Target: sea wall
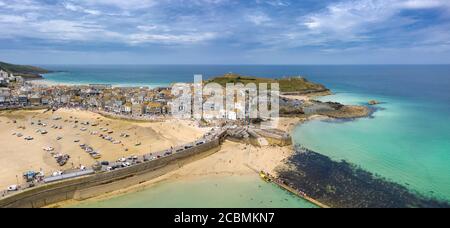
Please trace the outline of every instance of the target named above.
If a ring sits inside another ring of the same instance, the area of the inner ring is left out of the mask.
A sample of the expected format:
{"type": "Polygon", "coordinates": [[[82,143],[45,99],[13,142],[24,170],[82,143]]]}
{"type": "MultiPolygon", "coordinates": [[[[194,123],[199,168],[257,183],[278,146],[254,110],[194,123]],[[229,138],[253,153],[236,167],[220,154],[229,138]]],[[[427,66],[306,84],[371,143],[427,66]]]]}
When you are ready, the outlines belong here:
{"type": "Polygon", "coordinates": [[[0,208],[38,208],[64,201],[72,199],[85,199],[147,181],[162,175],[169,171],[174,170],[188,163],[211,154],[217,152],[226,135],[226,131],[221,134],[212,140],[205,143],[167,157],[135,165],[131,167],[109,172],[105,172],[79,178],[42,185],[15,194],[4,198],[0,200],[0,208]]]}
{"type": "Polygon", "coordinates": [[[283,146],[281,147],[292,145],[292,139],[290,135],[285,132],[272,129],[270,130],[255,129],[254,132],[259,135],[263,137],[267,140],[270,145],[283,146]]]}
{"type": "Polygon", "coordinates": [[[116,114],[108,112],[96,110],[90,110],[88,111],[93,112],[103,116],[104,117],[112,119],[122,120],[126,121],[139,122],[162,122],[168,118],[164,117],[154,117],[132,116],[116,114]]]}
{"type": "Polygon", "coordinates": [[[19,110],[41,110],[48,109],[51,107],[49,106],[18,106],[7,106],[3,107],[0,107],[0,111],[7,111],[14,110],[12,111],[19,110]]]}

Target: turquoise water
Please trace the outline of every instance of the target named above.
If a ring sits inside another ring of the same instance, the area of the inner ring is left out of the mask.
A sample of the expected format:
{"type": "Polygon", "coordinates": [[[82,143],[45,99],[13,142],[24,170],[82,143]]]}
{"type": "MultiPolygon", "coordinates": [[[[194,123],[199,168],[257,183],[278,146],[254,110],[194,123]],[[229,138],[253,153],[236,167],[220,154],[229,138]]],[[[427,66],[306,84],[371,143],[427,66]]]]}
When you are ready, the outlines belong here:
{"type": "Polygon", "coordinates": [[[371,99],[375,99],[386,102],[379,106],[382,110],[377,111],[372,118],[368,118],[345,122],[313,121],[297,128],[294,133],[295,143],[300,143],[313,150],[330,157],[335,160],[346,160],[360,166],[365,169],[408,187],[425,195],[450,200],[450,121],[448,113],[442,112],[440,104],[430,103],[421,103],[416,101],[397,99],[390,97],[377,96],[364,94],[341,93],[336,95],[323,98],[321,100],[329,100],[343,102],[349,104],[361,104],[371,99]]]}
{"type": "Polygon", "coordinates": [[[80,208],[193,208],[217,208],[215,207],[227,208],[314,208],[315,206],[292,195],[272,184],[266,183],[262,181],[257,177],[225,177],[221,178],[204,178],[196,180],[185,181],[165,182],[156,185],[143,191],[123,195],[106,200],[95,202],[87,202],[74,206],[80,208]]]}
{"type": "MultiPolygon", "coordinates": [[[[336,95],[321,99],[337,101],[347,104],[366,104],[369,100],[376,99],[383,102],[373,117],[345,122],[328,122],[314,121],[297,128],[294,133],[295,141],[336,160],[344,159],[362,167],[369,171],[404,185],[423,194],[440,198],[450,200],[450,65],[430,65],[404,66],[400,65],[344,66],[196,66],[185,65],[181,66],[48,66],[48,68],[65,72],[45,75],[50,81],[66,83],[108,83],[122,85],[167,85],[174,82],[192,82],[194,74],[202,74],[207,78],[231,72],[249,75],[278,78],[283,76],[302,75],[313,81],[321,83],[334,91],[336,95]]],[[[207,185],[211,179],[203,183],[181,183],[175,184],[181,188],[188,187],[189,191],[179,191],[172,205],[204,206],[203,200],[193,200],[197,197],[205,197],[201,188],[192,187],[192,185],[207,185]]],[[[210,201],[217,207],[234,205],[259,206],[248,200],[241,201],[238,193],[228,194],[228,201],[210,201]]],[[[135,205],[155,205],[159,197],[150,197],[151,201],[141,204],[138,199],[148,197],[137,193],[126,196],[136,199],[135,205]]],[[[246,183],[238,182],[231,184],[237,189],[247,189],[246,183]]],[[[165,198],[164,193],[150,188],[150,193],[165,198]]],[[[160,187],[162,189],[174,188],[175,185],[167,184],[160,187]]],[[[286,194],[275,190],[270,192],[273,196],[286,194]]]]}

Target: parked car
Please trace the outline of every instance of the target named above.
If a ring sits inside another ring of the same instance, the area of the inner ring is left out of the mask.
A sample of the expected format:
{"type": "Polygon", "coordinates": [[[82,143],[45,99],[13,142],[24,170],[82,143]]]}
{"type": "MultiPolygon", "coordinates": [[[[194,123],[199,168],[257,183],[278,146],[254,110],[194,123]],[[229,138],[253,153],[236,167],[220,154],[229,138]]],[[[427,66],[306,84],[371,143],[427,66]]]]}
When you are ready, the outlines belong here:
{"type": "Polygon", "coordinates": [[[100,164],[103,166],[108,166],[109,164],[109,162],[107,161],[102,161],[100,164]]]}
{"type": "Polygon", "coordinates": [[[19,187],[16,185],[12,185],[8,187],[7,190],[8,192],[17,191],[18,191],[19,187]]]}
{"type": "Polygon", "coordinates": [[[167,152],[163,155],[165,156],[169,156],[172,155],[172,152],[167,152]]]}
{"type": "Polygon", "coordinates": [[[200,145],[204,144],[206,142],[202,141],[199,141],[201,142],[197,142],[196,146],[197,144],[197,146],[200,145]]]}

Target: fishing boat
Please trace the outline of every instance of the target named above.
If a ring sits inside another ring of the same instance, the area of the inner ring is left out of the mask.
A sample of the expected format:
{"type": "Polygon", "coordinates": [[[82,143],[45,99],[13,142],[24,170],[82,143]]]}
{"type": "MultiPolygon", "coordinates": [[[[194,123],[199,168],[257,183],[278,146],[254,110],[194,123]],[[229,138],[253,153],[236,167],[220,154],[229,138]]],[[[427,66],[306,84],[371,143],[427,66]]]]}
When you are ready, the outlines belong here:
{"type": "Polygon", "coordinates": [[[271,180],[270,176],[263,171],[261,171],[259,175],[260,175],[261,179],[262,179],[267,182],[271,182],[271,180]]]}

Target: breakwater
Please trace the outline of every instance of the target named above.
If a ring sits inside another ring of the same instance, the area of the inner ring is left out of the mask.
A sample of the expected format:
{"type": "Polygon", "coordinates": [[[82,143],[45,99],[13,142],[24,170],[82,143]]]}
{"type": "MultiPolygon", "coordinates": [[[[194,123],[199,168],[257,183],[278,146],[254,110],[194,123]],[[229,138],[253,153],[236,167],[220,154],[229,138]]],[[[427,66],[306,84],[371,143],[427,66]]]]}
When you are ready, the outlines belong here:
{"type": "Polygon", "coordinates": [[[330,208],[330,207],[324,204],[309,196],[305,193],[296,188],[295,186],[284,181],[276,177],[275,177],[268,173],[261,172],[260,175],[263,179],[269,182],[271,182],[275,184],[282,189],[283,189],[317,206],[321,208],[330,208]]]}

